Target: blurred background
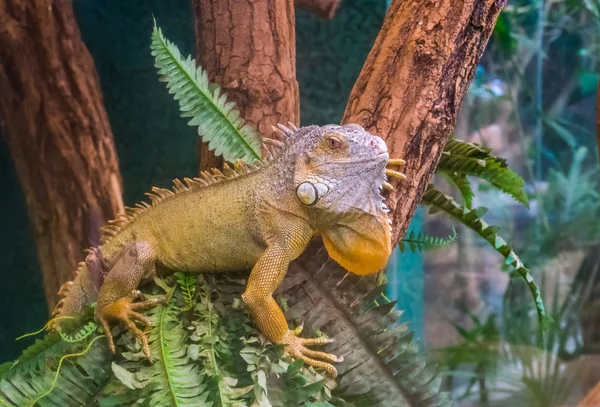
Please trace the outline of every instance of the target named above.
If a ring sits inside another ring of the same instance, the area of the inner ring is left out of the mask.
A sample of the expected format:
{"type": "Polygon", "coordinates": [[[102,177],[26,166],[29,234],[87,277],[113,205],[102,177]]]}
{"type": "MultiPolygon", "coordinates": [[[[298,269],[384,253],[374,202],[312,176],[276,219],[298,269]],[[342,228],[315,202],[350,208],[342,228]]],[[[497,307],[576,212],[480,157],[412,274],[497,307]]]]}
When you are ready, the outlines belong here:
{"type": "MultiPolygon", "coordinates": [[[[529,209],[482,183],[477,185],[473,206],[490,208],[484,219],[500,228],[499,234],[511,244],[540,285],[549,312],[556,322],[546,338],[539,338],[531,296],[525,284],[503,264],[503,259],[479,237],[442,216],[419,209],[409,229],[445,238],[456,228],[459,237],[450,246],[426,253],[395,252],[387,269],[388,292],[419,337],[423,349],[444,371],[445,386],[453,392],[458,406],[574,406],[600,379],[600,214],[596,128],[596,100],[600,67],[600,4],[593,0],[514,0],[503,11],[473,81],[456,126],[456,138],[488,146],[525,179],[530,205],[529,209]]],[[[189,0],[146,0],[142,1],[80,0],[74,2],[77,21],[100,77],[104,100],[114,135],[123,180],[125,205],[134,205],[152,185],[169,186],[173,178],[197,173],[196,130],[187,126],[157,76],[149,50],[153,14],[184,55],[194,53],[194,32],[189,0]]],[[[302,124],[322,124],[340,122],[349,93],[383,21],[387,5],[385,0],[344,0],[336,15],[328,21],[297,9],[297,71],[300,88],[302,124]]],[[[0,362],[15,358],[26,344],[14,341],[16,336],[41,328],[48,316],[39,266],[28,222],[25,201],[4,139],[0,136],[0,312],[0,362]]],[[[451,195],[458,193],[442,179],[435,182],[451,195]]]]}

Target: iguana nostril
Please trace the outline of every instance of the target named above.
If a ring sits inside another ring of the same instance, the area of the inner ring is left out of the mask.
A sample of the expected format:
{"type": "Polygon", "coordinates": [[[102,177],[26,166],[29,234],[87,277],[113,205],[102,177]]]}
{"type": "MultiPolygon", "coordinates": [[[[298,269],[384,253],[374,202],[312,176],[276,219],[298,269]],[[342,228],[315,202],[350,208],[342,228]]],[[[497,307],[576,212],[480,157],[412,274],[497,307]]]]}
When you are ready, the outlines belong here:
{"type": "Polygon", "coordinates": [[[370,146],[373,148],[380,150],[381,153],[385,153],[388,152],[387,146],[384,140],[380,138],[372,138],[369,142],[370,146]]]}

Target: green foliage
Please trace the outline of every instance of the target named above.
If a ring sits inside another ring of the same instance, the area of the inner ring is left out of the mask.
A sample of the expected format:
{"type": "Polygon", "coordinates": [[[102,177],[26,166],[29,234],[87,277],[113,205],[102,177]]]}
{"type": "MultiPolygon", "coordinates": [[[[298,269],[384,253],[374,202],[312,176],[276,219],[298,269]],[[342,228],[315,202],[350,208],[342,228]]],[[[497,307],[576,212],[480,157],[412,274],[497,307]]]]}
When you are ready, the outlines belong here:
{"type": "Polygon", "coordinates": [[[475,196],[471,186],[468,178],[466,175],[460,174],[453,172],[440,172],[446,179],[458,189],[461,194],[467,209],[472,209],[472,201],[475,196]]]}
{"type": "Polygon", "coordinates": [[[197,283],[197,277],[196,275],[179,272],[174,274],[177,278],[177,281],[180,286],[181,291],[183,296],[185,300],[185,306],[181,308],[181,311],[187,311],[191,310],[194,306],[194,300],[197,283]]]}
{"type": "MultiPolygon", "coordinates": [[[[141,365],[135,377],[146,381],[143,387],[142,396],[148,397],[151,406],[163,406],[167,405],[180,406],[196,406],[203,407],[211,405],[205,401],[209,395],[205,382],[205,377],[198,372],[198,367],[188,358],[186,343],[188,339],[188,334],[183,324],[179,309],[170,302],[165,306],[158,307],[148,312],[155,328],[149,335],[149,340],[152,358],[156,361],[150,366],[141,365]]],[[[136,356],[130,356],[131,360],[139,360],[136,356]]]]}
{"type": "Polygon", "coordinates": [[[574,151],[568,170],[564,171],[554,168],[550,169],[546,188],[538,191],[536,196],[540,212],[545,216],[538,221],[544,233],[539,244],[545,256],[553,257],[562,248],[569,248],[587,244],[592,244],[600,241],[600,222],[590,222],[590,219],[596,219],[600,210],[600,195],[598,191],[598,169],[584,170],[584,163],[588,156],[588,150],[584,147],[580,147],[574,151]]]}
{"type": "Polygon", "coordinates": [[[407,237],[404,237],[398,244],[399,249],[403,254],[407,246],[413,252],[417,252],[428,251],[450,246],[457,238],[457,234],[455,229],[453,226],[453,234],[448,236],[446,239],[438,237],[426,235],[421,232],[417,233],[411,230],[407,237]]]}
{"type": "Polygon", "coordinates": [[[88,321],[82,328],[78,330],[74,333],[67,333],[59,332],[61,339],[66,342],[72,342],[70,343],[80,342],[95,333],[99,326],[93,321],[88,321]]]}
{"type": "Polygon", "coordinates": [[[164,37],[161,30],[155,24],[153,28],[151,50],[162,81],[166,82],[170,93],[178,100],[182,117],[190,117],[189,125],[198,126],[198,132],[202,140],[209,143],[209,149],[214,151],[215,155],[223,155],[224,159],[231,162],[241,159],[247,162],[261,161],[261,142],[259,136],[252,126],[245,124],[233,102],[227,102],[227,96],[218,85],[209,83],[206,71],[200,67],[196,67],[196,61],[189,56],[185,60],[176,46],[164,37]]]}
{"type": "Polygon", "coordinates": [[[534,282],[530,272],[524,265],[520,259],[512,249],[497,233],[498,227],[489,225],[482,219],[483,215],[487,212],[487,208],[481,207],[470,210],[458,204],[449,196],[436,189],[430,184],[423,197],[422,204],[433,207],[430,212],[441,211],[450,216],[456,219],[474,231],[491,245],[499,253],[505,258],[505,263],[513,267],[518,274],[526,281],[535,302],[540,324],[545,329],[551,320],[546,314],[542,298],[538,287],[534,282]]]}
{"type": "Polygon", "coordinates": [[[104,345],[100,345],[103,335],[96,336],[92,339],[74,343],[62,341],[57,334],[48,336],[25,350],[22,357],[15,362],[10,369],[4,371],[0,377],[0,405],[24,407],[37,405],[46,406],[56,406],[85,405],[104,384],[109,368],[110,355],[104,345]]]}
{"type": "Polygon", "coordinates": [[[470,207],[472,196],[472,192],[464,180],[456,180],[458,176],[474,176],[487,181],[500,190],[512,196],[515,200],[528,206],[528,198],[524,191],[524,181],[519,175],[509,169],[505,160],[491,155],[491,149],[475,144],[453,139],[449,139],[445,146],[438,166],[436,171],[448,173],[451,178],[459,187],[464,197],[468,207],[470,207]]]}
{"type": "Polygon", "coordinates": [[[307,323],[305,332],[313,332],[323,325],[335,327],[327,332],[336,336],[335,353],[344,355],[347,360],[340,365],[340,378],[337,383],[313,368],[283,357],[283,346],[270,344],[252,328],[252,322],[239,301],[245,286],[244,275],[194,276],[182,272],[144,288],[145,296],[165,298],[166,302],[144,313],[154,324],[147,334],[153,359],[151,364],[144,358],[139,342],[127,331],[122,333],[120,326],[113,329],[118,350],[116,358],[107,349],[103,335],[98,335],[94,322],[85,322],[67,335],[49,335],[26,350],[16,362],[4,365],[0,377],[0,405],[29,406],[38,402],[42,406],[66,405],[125,406],[140,405],[161,406],[369,406],[377,403],[411,407],[448,405],[447,395],[439,394],[440,381],[435,378],[436,366],[427,366],[419,355],[418,348],[405,324],[397,324],[399,313],[393,311],[394,303],[374,305],[373,299],[381,298],[382,288],[352,275],[347,278],[340,268],[331,279],[312,292],[321,295],[333,286],[338,286],[331,296],[324,296],[316,307],[300,298],[295,284],[300,283],[306,287],[313,282],[298,280],[309,276],[295,272],[281,292],[290,297],[290,317],[302,315],[307,323]],[[355,288],[350,295],[341,286],[351,284],[355,288]],[[193,308],[187,308],[191,296],[193,308]],[[86,334],[93,325],[92,334],[86,334]]]}
{"type": "Polygon", "coordinates": [[[497,328],[495,315],[490,314],[484,322],[469,313],[473,326],[470,330],[453,323],[463,341],[459,344],[439,349],[434,360],[445,367],[449,387],[459,389],[457,383],[462,377],[469,380],[458,400],[481,401],[481,405],[526,407],[533,406],[548,407],[567,404],[579,390],[576,383],[585,367],[585,360],[577,358],[582,352],[579,314],[591,290],[585,282],[575,280],[570,286],[569,295],[560,295],[560,270],[549,271],[553,275],[554,284],[546,288],[545,294],[552,299],[548,312],[557,323],[550,326],[540,347],[535,335],[529,335],[531,322],[529,315],[517,312],[508,306],[503,309],[502,331],[497,328]]]}
{"type": "Polygon", "coordinates": [[[467,312],[473,326],[470,330],[450,321],[463,341],[458,344],[436,349],[432,359],[445,368],[445,373],[450,380],[449,387],[453,387],[455,377],[467,376],[469,380],[464,393],[456,399],[460,400],[468,398],[477,386],[479,394],[484,394],[487,390],[485,386],[488,380],[493,380],[498,371],[499,350],[497,346],[500,336],[499,330],[496,325],[495,315],[491,314],[483,322],[474,314],[467,312]],[[470,374],[465,374],[464,367],[469,368],[470,374]]]}

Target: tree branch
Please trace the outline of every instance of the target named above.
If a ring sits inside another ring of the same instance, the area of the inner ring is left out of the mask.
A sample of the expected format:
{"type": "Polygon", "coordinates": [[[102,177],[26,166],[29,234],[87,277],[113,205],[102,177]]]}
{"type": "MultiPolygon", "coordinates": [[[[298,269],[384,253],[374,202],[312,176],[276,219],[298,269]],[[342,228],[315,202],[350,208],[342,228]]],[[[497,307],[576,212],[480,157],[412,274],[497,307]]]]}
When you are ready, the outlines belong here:
{"type": "Polygon", "coordinates": [[[439,161],[445,143],[453,127],[464,96],[505,1],[495,0],[461,0],[424,2],[420,0],[395,0],[390,7],[381,30],[350,96],[343,120],[344,123],[357,123],[385,139],[393,157],[403,157],[408,162],[405,169],[408,179],[389,197],[394,223],[393,243],[403,236],[439,161]]]}

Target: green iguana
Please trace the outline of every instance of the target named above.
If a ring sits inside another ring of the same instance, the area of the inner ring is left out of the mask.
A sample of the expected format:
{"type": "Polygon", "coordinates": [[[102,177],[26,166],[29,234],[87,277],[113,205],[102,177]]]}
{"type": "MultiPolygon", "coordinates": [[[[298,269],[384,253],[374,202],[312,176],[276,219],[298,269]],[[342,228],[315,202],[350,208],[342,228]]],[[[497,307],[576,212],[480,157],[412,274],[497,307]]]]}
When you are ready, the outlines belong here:
{"type": "Polygon", "coordinates": [[[144,354],[150,359],[150,350],[144,333],[135,325],[134,320],[150,325],[150,321],[137,311],[153,306],[159,302],[155,299],[134,303],[139,294],[138,285],[169,270],[192,272],[225,272],[252,268],[242,299],[259,329],[271,342],[287,345],[284,352],[313,366],[321,367],[334,376],[338,374],[332,363],[343,359],[327,353],[311,350],[307,346],[329,343],[327,338],[301,339],[298,329],[290,331],[283,313],[272,296],[286,274],[289,263],[300,255],[314,236],[320,235],[330,256],[346,269],[357,274],[370,274],[384,268],[391,252],[390,223],[380,189],[392,188],[385,177],[405,178],[403,174],[385,167],[405,164],[400,158],[390,160],[385,142],[355,124],[295,128],[279,127],[283,140],[265,140],[276,152],[269,160],[257,167],[239,162],[232,168],[226,165],[222,171],[203,172],[200,178],[175,180],[173,190],[154,188],[149,195],[152,202],[139,204],[105,227],[102,245],[90,251],[85,262],[81,263],[74,281],[64,284],[59,294],[64,295],[54,311],[55,316],[79,315],[86,304],[96,302],[95,315],[104,329],[110,350],[115,353],[115,346],[108,322],[121,321],[141,341],[144,354]]]}

